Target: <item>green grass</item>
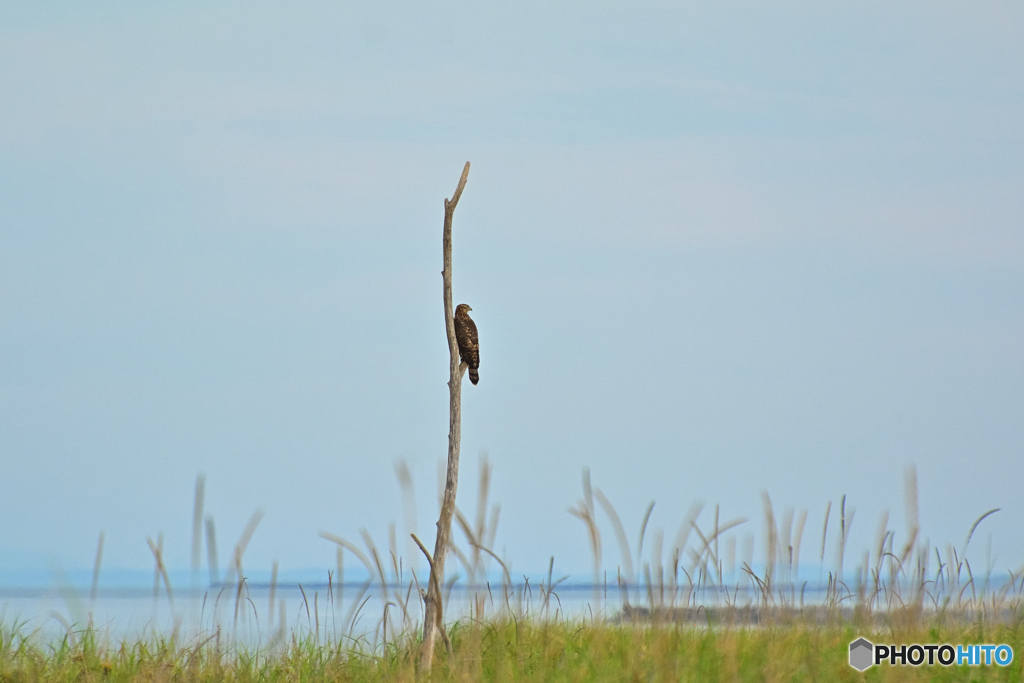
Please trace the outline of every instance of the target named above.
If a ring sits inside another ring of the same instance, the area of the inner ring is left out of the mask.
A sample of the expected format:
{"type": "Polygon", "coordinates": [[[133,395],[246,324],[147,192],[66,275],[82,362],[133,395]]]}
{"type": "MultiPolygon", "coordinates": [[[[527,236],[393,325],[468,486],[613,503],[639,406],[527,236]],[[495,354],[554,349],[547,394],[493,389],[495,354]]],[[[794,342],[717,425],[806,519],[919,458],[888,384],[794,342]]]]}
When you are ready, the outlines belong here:
{"type": "MultiPolygon", "coordinates": [[[[553,557],[545,579],[530,587],[513,585],[508,565],[493,552],[499,508],[488,508],[489,465],[482,461],[477,513],[472,519],[456,509],[456,522],[468,544],[452,543],[449,580],[478,586],[487,580],[490,560],[502,567],[502,584],[471,592],[461,609],[448,605],[461,620],[448,626],[451,649],[439,642],[431,672],[420,670],[421,584],[403,568],[393,527],[386,548],[362,532],[363,546],[326,532],[320,535],[338,546],[338,570],[332,580],[344,582],[342,552],[357,559],[371,577],[354,596],[327,593],[328,605],[346,615],[340,622],[321,620],[319,595],[303,596],[309,630],[287,631],[282,597],[279,624],[253,647],[231,636],[248,614],[242,556],[261,514],[254,514],[236,546],[225,589],[235,617],[213,622],[201,637],[153,635],[117,643],[93,629],[69,630],[56,642],[22,625],[0,625],[0,683],[19,681],[540,681],[1023,681],[1024,568],[1000,581],[988,561],[971,566],[966,555],[978,525],[997,510],[986,512],[970,526],[962,545],[931,546],[918,528],[916,472],[908,470],[906,480],[907,533],[898,540],[883,511],[874,545],[855,564],[845,548],[854,513],[843,500],[823,513],[820,541],[805,534],[808,511],[786,510],[778,517],[767,494],[762,494],[765,522],[764,557],[757,574],[751,567],[753,541],[737,563],[734,530],[747,520],[721,521],[717,505],[711,518],[698,524],[702,506],[693,505],[672,542],[657,528],[650,544],[643,544],[654,503],[648,507],[634,548],[613,506],[584,473],[583,497],[569,512],[583,522],[593,551],[595,586],[610,580],[620,588],[618,606],[594,595],[596,611],[622,609],[621,618],[566,617],[558,600],[553,557]],[[886,644],[1009,644],[1016,658],[1008,667],[876,666],[861,674],[848,665],[849,643],[859,637],[886,644]],[[829,539],[838,559],[823,596],[806,604],[798,582],[801,544],[823,567],[829,539]],[[603,566],[599,509],[611,525],[620,553],[612,575],[603,566]],[[371,592],[379,589],[385,613],[357,620],[371,592]]],[[[203,480],[197,481],[192,570],[197,572],[203,517],[203,480]]],[[[162,541],[149,544],[173,614],[172,589],[163,564],[162,541]]],[[[211,575],[217,575],[212,518],[206,519],[211,575]]],[[[103,540],[97,549],[92,593],[96,594],[103,540]]],[[[276,614],[273,578],[266,627],[276,614]]],[[[399,472],[404,494],[411,497],[411,479],[399,472]]]]}
{"type": "Polygon", "coordinates": [[[318,644],[312,639],[295,639],[273,650],[224,649],[212,639],[198,646],[157,639],[119,644],[101,643],[89,630],[55,644],[40,643],[18,628],[5,628],[0,637],[0,681],[494,681],[857,681],[861,680],[1022,681],[1021,655],[1024,642],[1020,619],[1013,623],[949,625],[923,621],[870,634],[851,625],[766,624],[756,628],[602,623],[570,621],[511,620],[454,624],[450,630],[453,657],[441,648],[429,676],[417,672],[418,640],[409,637],[371,653],[358,644],[318,644]],[[847,665],[848,643],[861,635],[877,638],[876,642],[925,643],[1007,643],[1015,650],[1015,661],[1009,667],[874,667],[862,675],[847,665]]]}

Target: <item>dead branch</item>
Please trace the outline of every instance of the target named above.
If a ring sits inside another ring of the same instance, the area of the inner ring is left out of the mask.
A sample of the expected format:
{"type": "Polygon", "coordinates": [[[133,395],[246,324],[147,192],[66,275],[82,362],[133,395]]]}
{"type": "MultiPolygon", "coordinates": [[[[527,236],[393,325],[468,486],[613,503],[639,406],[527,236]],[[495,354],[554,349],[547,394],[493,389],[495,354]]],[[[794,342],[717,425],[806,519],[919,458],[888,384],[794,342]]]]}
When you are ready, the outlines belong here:
{"type": "Polygon", "coordinates": [[[443,291],[445,322],[450,355],[450,422],[446,481],[437,528],[437,533],[425,604],[421,666],[424,671],[430,671],[437,633],[444,633],[437,625],[443,623],[443,608],[440,588],[444,582],[444,565],[449,543],[451,524],[454,511],[457,487],[461,431],[461,380],[468,366],[461,362],[455,331],[452,298],[452,222],[453,214],[467,181],[470,163],[466,162],[462,174],[452,198],[444,201],[443,252],[443,291]]]}

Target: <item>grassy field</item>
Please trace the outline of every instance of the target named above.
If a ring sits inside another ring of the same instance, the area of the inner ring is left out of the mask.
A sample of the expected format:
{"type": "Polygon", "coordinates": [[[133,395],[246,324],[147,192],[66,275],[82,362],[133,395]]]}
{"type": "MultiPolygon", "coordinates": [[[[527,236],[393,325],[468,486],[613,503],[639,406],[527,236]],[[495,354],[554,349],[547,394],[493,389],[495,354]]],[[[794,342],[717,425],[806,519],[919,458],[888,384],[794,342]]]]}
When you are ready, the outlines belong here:
{"type": "MultiPolygon", "coordinates": [[[[420,671],[421,578],[403,568],[393,527],[386,547],[362,533],[362,545],[325,532],[321,536],[338,546],[338,566],[333,581],[344,581],[343,554],[357,559],[371,577],[350,594],[328,589],[322,612],[318,595],[302,593],[306,622],[286,620],[283,600],[270,583],[268,610],[259,620],[241,564],[245,548],[260,519],[257,513],[243,533],[226,576],[215,584],[214,618],[195,629],[184,628],[190,618],[180,603],[172,633],[117,640],[105,631],[59,618],[65,629],[63,637],[44,636],[22,624],[0,624],[0,683],[19,681],[853,681],[865,680],[1014,681],[1024,680],[1024,571],[993,577],[990,564],[968,561],[971,538],[992,509],[972,524],[962,544],[939,547],[922,540],[917,521],[916,475],[909,469],[906,488],[907,530],[900,540],[883,512],[874,545],[843,573],[846,542],[854,517],[844,498],[823,512],[820,540],[805,538],[807,511],[786,510],[778,516],[764,493],[764,558],[754,568],[749,548],[737,558],[734,530],[747,520],[721,521],[717,505],[708,521],[699,524],[701,505],[691,508],[670,545],[660,529],[644,544],[653,503],[646,511],[634,555],[619,516],[604,495],[584,476],[583,498],[568,511],[583,523],[594,553],[592,611],[563,611],[552,559],[545,580],[515,584],[506,563],[493,552],[499,508],[487,506],[489,467],[483,462],[476,515],[455,514],[466,543],[451,545],[455,567],[446,582],[449,597],[456,582],[464,586],[462,603],[447,600],[447,640],[438,645],[432,671],[420,671]],[[861,673],[849,666],[849,645],[860,636],[879,644],[1007,644],[1015,655],[1009,666],[901,666],[884,663],[861,673]],[[801,546],[812,547],[812,558],[824,563],[829,539],[837,560],[822,591],[805,601],[806,581],[800,581],[801,546]],[[611,575],[602,564],[600,510],[621,552],[611,575]],[[260,623],[262,637],[249,641],[236,635],[260,623]],[[491,562],[500,567],[503,579],[491,586],[491,562]],[[363,611],[372,596],[381,607],[380,615],[363,611]],[[220,621],[215,607],[224,595],[220,621]]],[[[162,541],[150,542],[155,562],[154,607],[162,580],[167,607],[174,613],[172,589],[162,558],[162,541]]],[[[197,483],[193,548],[200,548],[203,504],[202,479],[197,483]]],[[[92,583],[95,594],[102,551],[101,537],[92,583]]],[[[211,576],[218,576],[211,542],[211,576]]],[[[213,538],[213,521],[207,518],[208,542],[213,538]]],[[[399,471],[403,491],[412,487],[399,471]]],[[[196,549],[193,570],[199,569],[196,549]]]]}
{"type": "Polygon", "coordinates": [[[848,666],[848,643],[863,634],[880,642],[921,643],[1006,643],[1019,653],[1024,642],[1020,621],[997,624],[976,623],[939,625],[937,620],[918,620],[877,633],[848,624],[765,623],[755,628],[733,626],[510,620],[457,623],[450,628],[452,652],[440,648],[434,668],[427,676],[417,671],[418,640],[406,637],[370,652],[362,643],[318,644],[313,638],[297,639],[266,650],[222,647],[213,639],[194,645],[179,645],[165,639],[115,644],[99,642],[90,631],[48,646],[15,629],[5,629],[0,644],[0,680],[5,681],[510,681],[857,681],[862,680],[1021,681],[1022,669],[1019,659],[1007,667],[923,666],[919,668],[879,665],[862,674],[848,666]]]}

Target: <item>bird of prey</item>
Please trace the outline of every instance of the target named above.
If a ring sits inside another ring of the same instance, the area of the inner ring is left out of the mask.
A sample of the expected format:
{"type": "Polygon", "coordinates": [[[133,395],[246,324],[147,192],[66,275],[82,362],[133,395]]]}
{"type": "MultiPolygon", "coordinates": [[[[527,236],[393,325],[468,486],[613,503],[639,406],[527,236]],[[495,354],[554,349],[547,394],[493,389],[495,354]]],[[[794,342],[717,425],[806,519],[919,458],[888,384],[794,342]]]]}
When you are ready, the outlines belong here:
{"type": "Polygon", "coordinates": [[[461,358],[468,366],[468,371],[471,382],[475,385],[479,382],[479,345],[477,328],[473,320],[469,317],[468,312],[472,310],[468,304],[459,304],[456,308],[454,319],[455,332],[461,358]]]}

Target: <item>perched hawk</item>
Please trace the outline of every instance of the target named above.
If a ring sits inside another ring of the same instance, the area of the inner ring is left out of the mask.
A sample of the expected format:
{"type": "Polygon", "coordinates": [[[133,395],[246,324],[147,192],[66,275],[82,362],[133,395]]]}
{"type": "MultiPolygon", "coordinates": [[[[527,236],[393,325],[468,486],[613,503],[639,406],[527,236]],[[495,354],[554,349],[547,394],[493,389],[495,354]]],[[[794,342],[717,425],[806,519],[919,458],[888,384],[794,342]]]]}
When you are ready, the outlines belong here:
{"type": "Polygon", "coordinates": [[[468,373],[471,381],[475,386],[479,381],[478,369],[479,365],[479,345],[477,328],[473,320],[469,317],[468,312],[472,310],[468,304],[459,304],[456,308],[454,319],[455,332],[461,358],[468,366],[468,373]]]}

